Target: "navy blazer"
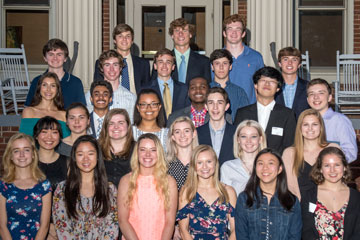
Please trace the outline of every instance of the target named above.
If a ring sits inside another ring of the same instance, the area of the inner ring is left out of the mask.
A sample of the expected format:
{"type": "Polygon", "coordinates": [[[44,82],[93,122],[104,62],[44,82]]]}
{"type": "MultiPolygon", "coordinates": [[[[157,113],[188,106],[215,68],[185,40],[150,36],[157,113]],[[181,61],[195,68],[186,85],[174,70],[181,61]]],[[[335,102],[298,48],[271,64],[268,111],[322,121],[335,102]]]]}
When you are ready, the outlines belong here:
{"type": "MultiPolygon", "coordinates": [[[[357,190],[350,188],[350,195],[347,208],[345,213],[344,222],[344,231],[343,240],[356,240],[360,239],[360,194],[357,190]]],[[[302,219],[303,220],[302,239],[306,240],[311,239],[319,239],[319,234],[315,226],[315,222],[314,213],[309,211],[309,203],[317,204],[317,196],[318,188],[317,186],[303,193],[301,197],[302,219]]]]}
{"type": "MultiPolygon", "coordinates": [[[[294,114],[293,110],[276,103],[272,111],[271,112],[265,132],[267,140],[267,145],[268,147],[278,151],[282,155],[283,150],[293,144],[294,140],[296,124],[295,114],[294,114]],[[282,133],[278,132],[282,130],[282,133]]],[[[258,121],[257,103],[255,103],[238,109],[235,117],[234,124],[236,126],[240,123],[245,120],[253,120],[258,121]]]]}
{"type": "MultiPolygon", "coordinates": [[[[188,97],[188,90],[187,85],[177,81],[173,81],[174,85],[174,89],[172,99],[172,111],[170,112],[174,112],[180,109],[181,109],[191,105],[190,101],[188,97]]],[[[151,82],[146,88],[150,88],[154,90],[158,93],[160,97],[162,96],[159,85],[157,79],[156,80],[151,82]]],[[[162,98],[161,100],[162,106],[164,106],[162,98]]]]}
{"type": "MultiPolygon", "coordinates": [[[[189,85],[190,80],[196,77],[200,76],[204,78],[210,83],[211,81],[211,75],[210,62],[209,58],[203,55],[201,55],[192,50],[190,50],[189,61],[187,65],[186,84],[189,85]]],[[[173,71],[171,76],[173,80],[178,81],[179,81],[178,76],[178,71],[177,66],[176,64],[174,71],[173,71]]],[[[157,77],[157,71],[153,68],[151,77],[151,81],[156,81],[157,77]]]]}
{"type": "MultiPolygon", "coordinates": [[[[223,138],[219,155],[219,166],[221,167],[222,164],[228,160],[232,160],[235,158],[233,154],[233,137],[235,133],[236,129],[236,126],[234,126],[226,122],[225,130],[223,138]]],[[[199,127],[198,126],[197,131],[199,144],[203,144],[208,145],[212,147],[212,142],[211,138],[209,122],[199,127]]]]}
{"type": "Polygon", "coordinates": [[[92,137],[96,138],[96,134],[94,122],[94,116],[92,111],[90,114],[90,129],[91,133],[89,132],[90,134],[88,135],[94,136],[92,137]]]}
{"type": "MultiPolygon", "coordinates": [[[[143,58],[133,55],[131,55],[133,63],[134,74],[135,88],[137,93],[139,93],[141,89],[145,86],[149,84],[150,80],[150,66],[149,61],[143,58]]],[[[95,64],[94,81],[99,81],[104,80],[103,74],[101,73],[99,64],[99,60],[97,60],[95,64]]]]}
{"type": "MultiPolygon", "coordinates": [[[[295,94],[293,104],[291,109],[295,112],[296,119],[298,119],[298,118],[303,111],[310,108],[307,101],[307,87],[308,81],[300,78],[298,76],[298,80],[295,94]]],[[[284,106],[285,106],[285,102],[283,93],[282,88],[277,94],[275,98],[275,101],[280,104],[284,106]]]]}

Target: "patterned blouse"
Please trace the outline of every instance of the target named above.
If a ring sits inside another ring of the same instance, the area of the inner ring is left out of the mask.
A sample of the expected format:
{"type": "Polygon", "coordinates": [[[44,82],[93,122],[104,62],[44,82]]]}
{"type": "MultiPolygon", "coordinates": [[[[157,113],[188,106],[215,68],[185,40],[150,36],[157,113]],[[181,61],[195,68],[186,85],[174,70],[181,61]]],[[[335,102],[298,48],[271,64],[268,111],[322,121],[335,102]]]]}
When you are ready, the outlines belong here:
{"type": "Polygon", "coordinates": [[[177,157],[176,159],[170,162],[169,165],[168,174],[175,178],[177,184],[178,192],[184,184],[186,180],[189,168],[189,162],[185,167],[183,164],[177,157]]]}
{"type": "Polygon", "coordinates": [[[179,221],[189,216],[189,231],[194,240],[199,240],[203,239],[210,240],[224,240],[228,239],[227,228],[229,222],[228,215],[229,213],[232,218],[234,215],[234,209],[230,203],[220,203],[219,198],[218,198],[210,205],[203,199],[199,193],[197,193],[193,200],[184,207],[178,211],[176,220],[179,221]]]}
{"type": "Polygon", "coordinates": [[[168,134],[169,129],[167,128],[161,128],[161,130],[157,132],[145,132],[137,128],[137,126],[132,126],[134,138],[135,141],[137,141],[140,136],[146,133],[151,133],[157,136],[159,139],[164,149],[164,152],[166,152],[166,145],[168,134]]]}
{"type": "Polygon", "coordinates": [[[92,213],[92,198],[88,198],[80,195],[80,204],[82,204],[82,209],[81,209],[78,201],[76,207],[78,214],[78,219],[70,218],[67,214],[65,204],[65,180],[58,185],[53,197],[53,220],[57,233],[58,238],[62,240],[76,239],[87,240],[99,240],[106,239],[104,240],[117,239],[119,233],[119,229],[117,217],[117,211],[116,207],[117,193],[116,187],[111,183],[109,183],[110,203],[110,211],[105,218],[99,218],[92,213]]]}
{"type": "Polygon", "coordinates": [[[6,183],[0,180],[0,193],[6,200],[7,227],[10,232],[12,239],[25,239],[30,240],[35,239],[36,234],[40,227],[40,220],[42,208],[42,197],[51,192],[51,185],[49,181],[45,180],[46,181],[40,182],[33,187],[28,189],[22,189],[18,188],[12,183],[6,183]]]}
{"type": "Polygon", "coordinates": [[[324,240],[334,240],[343,239],[344,233],[344,221],[345,213],[348,203],[345,203],[343,207],[339,211],[335,212],[329,210],[318,200],[316,205],[315,214],[315,226],[319,234],[319,239],[324,240]]]}

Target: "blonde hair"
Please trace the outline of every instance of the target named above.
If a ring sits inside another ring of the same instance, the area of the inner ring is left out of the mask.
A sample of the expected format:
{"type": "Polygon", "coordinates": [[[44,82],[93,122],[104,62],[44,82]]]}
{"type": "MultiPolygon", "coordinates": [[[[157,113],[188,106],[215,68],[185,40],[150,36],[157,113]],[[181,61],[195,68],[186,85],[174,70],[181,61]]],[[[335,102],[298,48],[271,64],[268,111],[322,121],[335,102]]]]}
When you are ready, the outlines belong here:
{"type": "Polygon", "coordinates": [[[16,167],[12,160],[13,149],[13,145],[16,140],[23,139],[27,140],[30,144],[31,145],[32,157],[32,161],[30,165],[31,174],[33,178],[37,181],[42,181],[46,179],[45,175],[43,173],[39,168],[38,166],[38,162],[39,160],[37,151],[35,145],[35,143],[32,137],[23,133],[15,133],[10,139],[7,145],[3,156],[2,163],[2,167],[1,171],[2,175],[2,180],[7,183],[11,183],[15,181],[16,175],[15,171],[16,167]]]}
{"type": "MultiPolygon", "coordinates": [[[[185,122],[189,124],[191,129],[193,133],[197,130],[196,129],[192,121],[189,117],[185,116],[181,116],[177,118],[171,125],[168,132],[167,144],[167,148],[166,159],[168,163],[169,163],[175,160],[178,153],[177,146],[176,142],[172,139],[173,133],[174,135],[174,130],[175,124],[183,122],[185,122]]],[[[198,146],[198,139],[196,136],[192,141],[191,145],[192,149],[193,151],[195,147],[198,146]]]]}
{"type": "Polygon", "coordinates": [[[320,133],[318,139],[318,145],[323,148],[325,148],[329,144],[326,140],[326,135],[324,123],[321,114],[317,111],[313,109],[307,109],[300,114],[296,127],[295,134],[294,142],[293,146],[295,150],[295,155],[294,160],[293,171],[297,177],[300,169],[303,168],[304,164],[304,138],[301,130],[304,118],[307,116],[315,116],[318,120],[320,124],[320,133]]]}
{"type": "Polygon", "coordinates": [[[170,199],[168,177],[167,172],[168,168],[165,160],[164,151],[162,145],[160,141],[156,135],[149,133],[147,133],[140,136],[136,144],[131,158],[131,163],[130,161],[132,171],[130,177],[129,186],[127,194],[128,196],[127,203],[130,208],[137,188],[137,179],[139,175],[140,169],[139,161],[138,157],[138,153],[140,142],[145,139],[149,139],[153,141],[157,150],[157,160],[155,165],[153,174],[155,178],[156,189],[158,193],[164,200],[164,206],[167,211],[170,207],[170,199]]]}
{"type": "Polygon", "coordinates": [[[211,146],[205,145],[199,145],[193,151],[190,163],[188,175],[185,183],[181,190],[180,195],[181,197],[184,193],[186,200],[190,203],[195,196],[198,189],[198,177],[196,169],[196,162],[200,153],[208,151],[212,154],[215,160],[215,172],[213,178],[212,176],[213,181],[213,185],[218,193],[219,195],[219,200],[222,204],[224,202],[229,203],[229,197],[224,185],[219,181],[219,162],[215,152],[211,146]]]}
{"type": "Polygon", "coordinates": [[[267,147],[266,138],[265,132],[264,131],[259,123],[253,120],[243,120],[238,126],[235,132],[233,139],[233,153],[236,158],[242,159],[243,154],[243,150],[238,142],[238,138],[242,129],[245,127],[252,127],[256,129],[259,135],[259,137],[262,137],[262,139],[259,145],[257,152],[259,152],[263,149],[267,147]]]}

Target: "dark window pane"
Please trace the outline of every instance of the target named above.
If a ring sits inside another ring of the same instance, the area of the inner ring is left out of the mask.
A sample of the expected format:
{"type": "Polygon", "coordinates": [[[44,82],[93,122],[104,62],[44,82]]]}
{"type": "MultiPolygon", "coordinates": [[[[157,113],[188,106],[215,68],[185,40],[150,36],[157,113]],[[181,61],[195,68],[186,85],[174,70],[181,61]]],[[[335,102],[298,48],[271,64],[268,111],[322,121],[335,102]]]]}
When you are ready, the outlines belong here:
{"type": "Polygon", "coordinates": [[[117,0],[117,24],[125,23],[125,0],[117,0]]]}
{"type": "Polygon", "coordinates": [[[299,0],[299,5],[300,7],[317,6],[340,6],[340,7],[344,6],[344,0],[299,0]]]}
{"type": "Polygon", "coordinates": [[[4,0],[4,6],[14,6],[19,5],[36,6],[48,6],[50,5],[49,0],[4,0]]]}
{"type": "Polygon", "coordinates": [[[206,37],[205,36],[206,27],[205,21],[206,23],[205,16],[205,7],[182,7],[182,17],[186,19],[192,26],[194,29],[193,36],[190,42],[190,46],[192,50],[197,51],[204,51],[205,49],[205,41],[206,37]]]}
{"type": "Polygon", "coordinates": [[[165,38],[166,34],[165,23],[165,6],[158,6],[152,7],[148,6],[144,6],[142,9],[142,45],[143,57],[149,58],[153,58],[154,52],[152,51],[157,51],[165,48],[165,38]]]}
{"type": "Polygon", "coordinates": [[[48,11],[44,11],[36,10],[32,11],[12,10],[6,10],[6,47],[20,47],[21,44],[24,44],[27,58],[29,64],[44,64],[42,53],[42,49],[44,44],[48,41],[49,37],[49,16],[48,11]]]}
{"type": "Polygon", "coordinates": [[[309,51],[311,66],[336,66],[336,51],[339,50],[343,53],[343,11],[303,11],[299,11],[300,17],[299,38],[300,48],[301,52],[309,51]]]}
{"type": "MultiPolygon", "coordinates": [[[[231,15],[230,13],[231,11],[230,0],[223,0],[223,13],[222,20],[223,20],[230,15],[231,15]]],[[[223,37],[222,40],[222,46],[226,45],[225,44],[225,37],[223,37]]]]}

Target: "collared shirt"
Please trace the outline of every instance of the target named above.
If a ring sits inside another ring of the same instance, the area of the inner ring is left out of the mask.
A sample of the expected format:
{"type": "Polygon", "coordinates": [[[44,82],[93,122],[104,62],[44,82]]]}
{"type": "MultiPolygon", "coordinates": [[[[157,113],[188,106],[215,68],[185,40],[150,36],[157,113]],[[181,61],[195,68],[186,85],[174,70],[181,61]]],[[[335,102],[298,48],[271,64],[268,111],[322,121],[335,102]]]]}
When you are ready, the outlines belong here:
{"type": "Polygon", "coordinates": [[[243,192],[250,177],[250,176],[247,170],[245,169],[243,161],[241,159],[237,158],[237,159],[227,161],[223,163],[220,170],[221,182],[225,184],[233,187],[236,192],[237,196],[242,192],[243,192]]]}
{"type": "Polygon", "coordinates": [[[191,104],[191,118],[196,128],[201,126],[205,124],[205,120],[207,112],[206,108],[204,107],[201,111],[197,111],[191,104]]]}
{"type": "Polygon", "coordinates": [[[169,165],[168,174],[172,176],[176,181],[178,189],[179,191],[185,182],[188,174],[189,167],[189,163],[185,165],[177,158],[176,159],[170,162],[169,165]]]}
{"type": "Polygon", "coordinates": [[[174,48],[175,57],[176,57],[177,70],[179,71],[180,65],[182,61],[181,58],[182,55],[184,55],[186,64],[186,71],[184,72],[187,72],[187,68],[189,60],[190,52],[190,46],[189,49],[183,54],[179,52],[179,51],[175,49],[177,48],[174,48]]]}
{"type": "MultiPolygon", "coordinates": [[[[168,86],[170,91],[171,99],[173,99],[174,85],[172,78],[170,76],[170,79],[166,81],[168,84],[168,86]]],[[[159,86],[162,99],[164,99],[163,97],[164,87],[165,89],[164,85],[165,81],[158,78],[157,77],[158,84],[159,86]]]]}
{"type": "Polygon", "coordinates": [[[225,130],[226,125],[226,121],[224,121],[224,124],[221,129],[217,130],[214,130],[211,125],[211,123],[209,123],[210,134],[212,143],[212,146],[218,158],[220,153],[222,143],[225,130]]]}
{"type": "Polygon", "coordinates": [[[326,133],[327,141],[332,142],[339,144],[341,148],[345,154],[346,158],[349,163],[357,159],[358,148],[356,142],[356,136],[354,128],[349,118],[342,114],[334,111],[329,107],[328,109],[322,117],[324,121],[326,133]]]}
{"type": "MultiPolygon", "coordinates": [[[[232,120],[234,121],[236,114],[237,109],[249,105],[249,102],[246,94],[244,90],[240,87],[234,84],[229,81],[227,81],[224,89],[227,93],[230,101],[230,105],[232,120]]],[[[210,82],[210,87],[220,87],[222,86],[218,83],[214,81],[210,82]]]]}
{"type": "MultiPolygon", "coordinates": [[[[124,57],[126,60],[127,65],[128,69],[128,73],[130,86],[130,92],[136,94],[135,84],[134,75],[134,71],[132,57],[130,53],[129,55],[124,57]]],[[[120,75],[120,85],[122,80],[122,75],[120,75]]]]}
{"type": "Polygon", "coordinates": [[[285,106],[291,109],[292,109],[293,104],[296,91],[298,81],[298,77],[296,77],[294,84],[286,84],[286,82],[283,86],[283,90],[282,88],[284,98],[285,106]]]}
{"type": "Polygon", "coordinates": [[[266,106],[262,105],[261,103],[257,102],[257,109],[258,121],[261,126],[265,132],[269,119],[271,112],[273,109],[275,105],[275,100],[274,100],[266,106]]]}
{"type": "MultiPolygon", "coordinates": [[[[118,108],[122,108],[128,111],[131,123],[133,123],[133,116],[134,108],[136,100],[136,95],[129,91],[125,88],[120,85],[119,86],[117,90],[113,92],[112,103],[109,104],[109,109],[118,108]]],[[[86,95],[86,101],[89,112],[93,112],[93,105],[90,100],[90,90],[86,95]]]]}
{"type": "Polygon", "coordinates": [[[93,111],[94,125],[95,131],[95,135],[98,131],[98,128],[102,129],[102,124],[100,127],[99,123],[99,119],[100,119],[104,120],[105,116],[105,115],[102,117],[98,116],[95,111],[94,113],[93,111]]]}
{"type": "Polygon", "coordinates": [[[249,104],[252,104],[256,102],[256,97],[255,93],[254,84],[252,78],[253,75],[256,71],[264,66],[262,55],[258,52],[250,48],[243,44],[244,50],[242,54],[237,57],[238,58],[233,57],[232,69],[229,74],[230,81],[235,84],[243,88],[248,96],[249,104]]]}

